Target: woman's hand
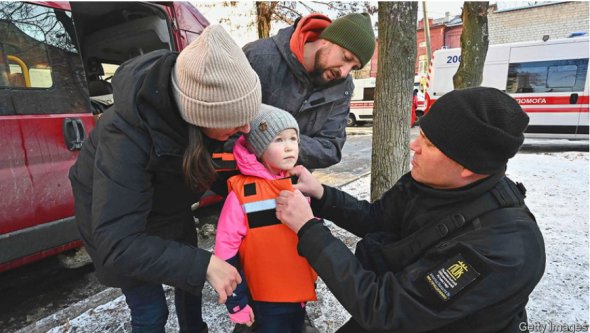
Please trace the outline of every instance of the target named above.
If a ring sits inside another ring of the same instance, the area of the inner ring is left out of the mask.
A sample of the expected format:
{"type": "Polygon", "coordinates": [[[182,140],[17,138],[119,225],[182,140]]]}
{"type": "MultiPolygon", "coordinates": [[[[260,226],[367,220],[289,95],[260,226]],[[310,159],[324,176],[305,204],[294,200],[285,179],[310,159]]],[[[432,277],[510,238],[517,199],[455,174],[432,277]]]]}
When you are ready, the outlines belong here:
{"type": "Polygon", "coordinates": [[[276,211],[276,215],[278,219],[296,233],[305,223],[313,218],[313,213],[308,201],[299,190],[289,191],[284,190],[280,192],[280,194],[276,199],[277,204],[276,211]]]}
{"type": "Polygon", "coordinates": [[[300,165],[298,165],[289,171],[290,176],[297,176],[298,180],[297,184],[293,185],[294,188],[300,191],[304,194],[318,200],[322,198],[324,191],[323,187],[319,181],[315,179],[308,169],[300,165]]]}
{"type": "Polygon", "coordinates": [[[226,302],[228,296],[231,296],[236,287],[242,280],[240,275],[235,267],[214,255],[212,255],[207,269],[206,278],[209,283],[219,295],[218,303],[222,304],[226,302]]]}

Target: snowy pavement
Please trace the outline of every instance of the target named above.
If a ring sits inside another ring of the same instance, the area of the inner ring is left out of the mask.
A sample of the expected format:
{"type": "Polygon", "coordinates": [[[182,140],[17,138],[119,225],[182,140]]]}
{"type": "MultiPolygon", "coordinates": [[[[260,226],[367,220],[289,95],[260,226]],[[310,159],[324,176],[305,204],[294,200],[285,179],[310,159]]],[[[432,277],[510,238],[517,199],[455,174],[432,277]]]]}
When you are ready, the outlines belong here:
{"type": "MultiPolygon", "coordinates": [[[[520,153],[510,161],[507,172],[509,177],[524,184],[528,190],[526,202],[536,217],[545,239],[547,258],[547,265],[545,275],[531,296],[528,306],[529,320],[532,332],[587,332],[589,309],[589,245],[588,241],[589,199],[589,152],[550,152],[520,153]]],[[[58,333],[131,332],[129,324],[129,313],[123,297],[119,296],[102,305],[93,307],[80,315],[66,319],[44,318],[46,328],[48,322],[57,321],[51,330],[43,329],[42,332],[58,333]]],[[[316,326],[322,332],[332,332],[346,321],[349,317],[320,280],[318,286],[318,302],[309,304],[308,311],[316,326]]],[[[212,289],[207,284],[203,293],[203,313],[212,333],[231,332],[233,326],[228,319],[225,307],[216,303],[217,297],[212,289]]],[[[343,189],[363,200],[369,197],[370,175],[346,185],[343,189]]],[[[176,316],[173,307],[173,292],[169,287],[167,294],[171,311],[167,325],[167,332],[177,332],[176,316]]],[[[353,249],[356,242],[356,237],[330,224],[334,233],[353,249]]],[[[41,331],[32,326],[25,329],[27,333],[41,331]]],[[[86,306],[83,301],[74,306],[86,306]]]]}

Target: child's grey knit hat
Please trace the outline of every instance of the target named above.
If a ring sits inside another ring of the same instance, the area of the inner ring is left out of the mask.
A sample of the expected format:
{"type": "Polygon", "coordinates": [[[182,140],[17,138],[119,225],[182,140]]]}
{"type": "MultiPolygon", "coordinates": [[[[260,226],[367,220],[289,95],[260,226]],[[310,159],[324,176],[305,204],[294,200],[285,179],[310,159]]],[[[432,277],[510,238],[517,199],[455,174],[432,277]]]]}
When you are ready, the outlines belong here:
{"type": "Polygon", "coordinates": [[[261,104],[260,112],[250,123],[251,130],[246,136],[246,140],[248,147],[258,158],[261,157],[264,152],[276,136],[285,129],[294,128],[299,138],[299,127],[297,122],[291,114],[284,110],[265,104],[261,104]]]}

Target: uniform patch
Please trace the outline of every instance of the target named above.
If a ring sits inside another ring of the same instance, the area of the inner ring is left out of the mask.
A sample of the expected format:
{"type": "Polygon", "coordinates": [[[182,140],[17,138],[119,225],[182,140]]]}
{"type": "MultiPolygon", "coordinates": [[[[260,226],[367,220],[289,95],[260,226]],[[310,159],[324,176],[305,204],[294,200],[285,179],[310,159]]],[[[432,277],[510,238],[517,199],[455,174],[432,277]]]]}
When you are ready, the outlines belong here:
{"type": "Polygon", "coordinates": [[[446,302],[452,298],[468,285],[475,281],[480,275],[470,264],[466,262],[462,255],[459,254],[449,260],[448,260],[425,276],[425,280],[427,284],[439,298],[446,302]]]}

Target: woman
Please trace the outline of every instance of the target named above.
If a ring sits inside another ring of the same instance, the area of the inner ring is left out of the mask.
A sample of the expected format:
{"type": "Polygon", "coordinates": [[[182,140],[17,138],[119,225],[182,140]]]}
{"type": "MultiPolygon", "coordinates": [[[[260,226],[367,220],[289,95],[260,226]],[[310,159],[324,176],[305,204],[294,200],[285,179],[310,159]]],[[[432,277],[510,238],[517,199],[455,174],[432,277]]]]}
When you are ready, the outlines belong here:
{"type": "Polygon", "coordinates": [[[209,155],[234,133],[250,131],[248,123],[257,115],[261,102],[260,82],[241,50],[221,26],[209,26],[195,41],[179,54],[164,50],[155,51],[126,62],[118,70],[113,80],[115,105],[105,113],[84,145],[77,161],[69,172],[75,199],[76,218],[82,239],[96,267],[96,274],[103,284],[121,288],[131,311],[133,332],[164,332],[168,311],[162,284],[175,286],[175,305],[181,332],[208,332],[201,316],[201,290],[206,279],[217,292],[221,304],[242,280],[235,268],[208,252],[198,248],[195,227],[190,207],[214,181],[216,175],[209,155]]]}

